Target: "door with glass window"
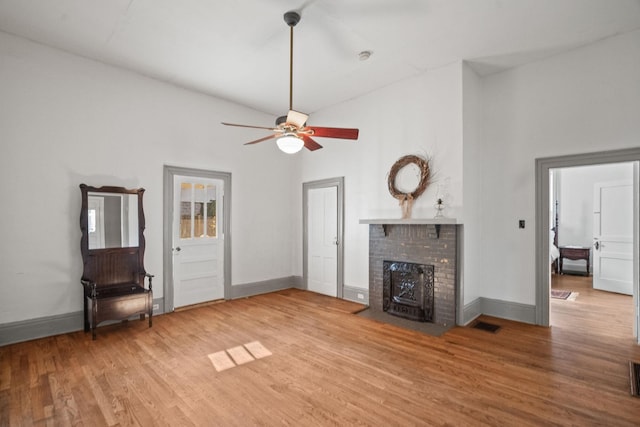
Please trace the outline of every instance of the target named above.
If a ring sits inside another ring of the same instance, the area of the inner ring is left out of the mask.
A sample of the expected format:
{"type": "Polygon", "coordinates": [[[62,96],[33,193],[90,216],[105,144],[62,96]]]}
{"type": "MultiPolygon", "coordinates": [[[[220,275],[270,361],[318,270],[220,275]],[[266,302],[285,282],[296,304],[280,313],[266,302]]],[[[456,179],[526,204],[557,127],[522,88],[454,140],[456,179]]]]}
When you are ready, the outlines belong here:
{"type": "Polygon", "coordinates": [[[173,241],[172,247],[173,257],[174,307],[176,308],[224,298],[224,286],[223,267],[224,247],[222,229],[223,195],[224,189],[222,180],[180,176],[174,176],[174,190],[173,241]]]}

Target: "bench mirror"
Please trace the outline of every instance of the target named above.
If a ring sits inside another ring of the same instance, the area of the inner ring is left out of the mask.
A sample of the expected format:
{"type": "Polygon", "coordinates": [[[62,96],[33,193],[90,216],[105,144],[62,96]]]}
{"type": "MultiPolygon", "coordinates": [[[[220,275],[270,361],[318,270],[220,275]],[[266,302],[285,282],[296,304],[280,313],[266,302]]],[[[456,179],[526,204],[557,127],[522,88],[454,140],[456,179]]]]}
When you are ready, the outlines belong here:
{"type": "Polygon", "coordinates": [[[98,249],[124,247],[135,247],[139,246],[138,209],[138,200],[140,196],[135,194],[88,191],[87,196],[87,218],[88,246],[89,250],[98,249]]]}

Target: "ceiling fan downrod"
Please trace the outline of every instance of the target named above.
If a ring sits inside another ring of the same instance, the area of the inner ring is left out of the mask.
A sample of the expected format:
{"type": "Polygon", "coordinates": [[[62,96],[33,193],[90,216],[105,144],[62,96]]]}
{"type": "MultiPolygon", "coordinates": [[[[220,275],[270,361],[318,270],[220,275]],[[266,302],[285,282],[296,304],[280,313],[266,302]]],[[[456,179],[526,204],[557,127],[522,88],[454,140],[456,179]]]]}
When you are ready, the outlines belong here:
{"type": "Polygon", "coordinates": [[[290,73],[289,96],[289,110],[293,110],[292,104],[293,82],[293,29],[296,24],[300,21],[301,16],[298,12],[294,11],[289,11],[284,14],[284,21],[290,28],[290,65],[289,69],[290,73]]]}

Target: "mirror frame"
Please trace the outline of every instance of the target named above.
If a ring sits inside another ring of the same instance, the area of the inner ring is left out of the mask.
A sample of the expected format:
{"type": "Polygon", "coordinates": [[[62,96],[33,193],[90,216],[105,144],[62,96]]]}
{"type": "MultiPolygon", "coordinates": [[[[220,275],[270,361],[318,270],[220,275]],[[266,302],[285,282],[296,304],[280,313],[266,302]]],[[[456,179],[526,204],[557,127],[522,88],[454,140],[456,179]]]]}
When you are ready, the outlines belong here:
{"type": "Polygon", "coordinates": [[[94,187],[84,184],[80,184],[82,200],[80,216],[81,240],[81,252],[85,265],[90,254],[94,254],[110,252],[129,251],[133,249],[137,249],[139,253],[139,264],[144,271],[143,261],[145,248],[145,240],[144,236],[145,222],[143,207],[143,200],[144,188],[131,189],[127,189],[123,187],[111,186],[94,187]],[[88,199],[89,193],[131,194],[132,195],[137,195],[138,217],[138,246],[128,247],[118,247],[94,249],[89,249],[88,218],[88,199]]]}

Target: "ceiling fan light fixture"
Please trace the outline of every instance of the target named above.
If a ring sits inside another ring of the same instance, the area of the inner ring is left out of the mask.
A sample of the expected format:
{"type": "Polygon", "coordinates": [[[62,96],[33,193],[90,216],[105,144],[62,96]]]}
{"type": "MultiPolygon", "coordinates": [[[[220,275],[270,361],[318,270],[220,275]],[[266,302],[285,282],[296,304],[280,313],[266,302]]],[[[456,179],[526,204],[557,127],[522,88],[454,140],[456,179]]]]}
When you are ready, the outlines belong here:
{"type": "Polygon", "coordinates": [[[302,149],[304,145],[304,141],[300,138],[294,134],[290,133],[285,133],[283,136],[279,137],[276,141],[278,148],[285,153],[289,154],[293,154],[298,152],[302,149]]]}

